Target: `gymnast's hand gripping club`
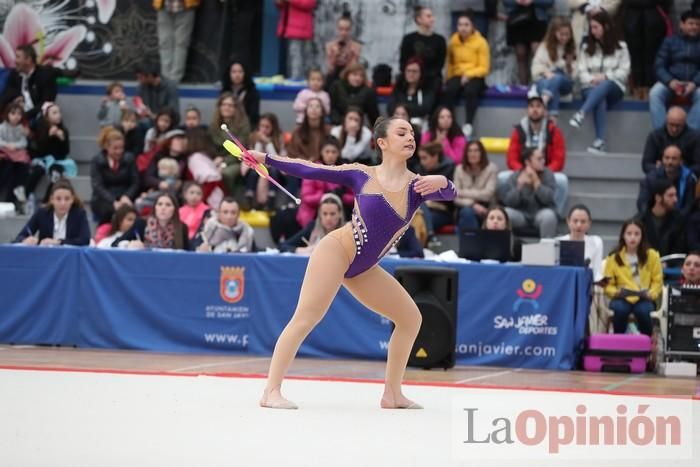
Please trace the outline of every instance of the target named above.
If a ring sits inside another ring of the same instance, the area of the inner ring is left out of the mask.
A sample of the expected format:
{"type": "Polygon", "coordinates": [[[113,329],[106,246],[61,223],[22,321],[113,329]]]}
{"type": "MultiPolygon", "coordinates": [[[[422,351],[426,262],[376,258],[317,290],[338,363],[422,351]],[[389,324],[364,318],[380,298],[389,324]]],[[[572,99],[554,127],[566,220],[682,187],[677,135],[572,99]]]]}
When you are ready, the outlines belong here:
{"type": "Polygon", "coordinates": [[[278,182],[270,176],[268,171],[264,164],[258,162],[253,156],[249,154],[247,150],[241,143],[229,130],[226,124],[222,124],[221,128],[231,140],[224,141],[223,146],[230,154],[239,159],[244,163],[255,170],[258,175],[266,179],[290,197],[297,205],[301,205],[301,200],[293,195],[278,182]]]}

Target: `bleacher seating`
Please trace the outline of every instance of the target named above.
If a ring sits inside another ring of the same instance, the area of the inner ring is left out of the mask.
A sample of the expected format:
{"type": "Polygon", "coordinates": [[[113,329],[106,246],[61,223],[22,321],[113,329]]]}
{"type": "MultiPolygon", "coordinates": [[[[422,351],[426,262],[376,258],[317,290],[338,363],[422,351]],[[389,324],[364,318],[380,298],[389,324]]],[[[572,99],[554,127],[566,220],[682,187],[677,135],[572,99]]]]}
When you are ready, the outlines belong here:
{"type": "MultiPolygon", "coordinates": [[[[576,131],[565,124],[572,112],[581,104],[577,99],[571,103],[562,103],[561,123],[567,144],[567,158],[565,172],[570,178],[570,203],[583,202],[591,208],[594,220],[593,232],[603,237],[608,248],[615,242],[621,220],[634,214],[638,183],[642,177],[640,161],[643,142],[650,125],[647,103],[627,100],[616,105],[609,114],[610,139],[609,143],[610,153],[605,156],[592,156],[584,151],[592,139],[592,124],[576,131]]],[[[99,130],[95,117],[106,83],[90,81],[61,87],[58,99],[71,132],[71,154],[79,166],[79,175],[74,181],[79,194],[86,201],[90,199],[89,162],[97,151],[95,137],[99,130]]],[[[505,154],[511,129],[525,113],[525,89],[521,87],[493,87],[486,90],[473,131],[484,143],[492,159],[501,169],[505,168],[505,154]]],[[[277,113],[286,139],[295,125],[295,116],[290,104],[301,87],[278,84],[260,85],[263,110],[277,113]]],[[[206,121],[212,113],[218,89],[211,85],[187,85],[180,88],[180,100],[182,108],[192,104],[199,107],[206,121]]],[[[26,220],[3,219],[0,228],[0,241],[9,241],[26,220]]],[[[135,83],[126,83],[126,93],[132,97],[135,92],[135,83]]],[[[380,110],[385,110],[386,97],[380,97],[380,110]]],[[[257,231],[265,230],[264,221],[255,220],[261,226],[257,231]]]]}

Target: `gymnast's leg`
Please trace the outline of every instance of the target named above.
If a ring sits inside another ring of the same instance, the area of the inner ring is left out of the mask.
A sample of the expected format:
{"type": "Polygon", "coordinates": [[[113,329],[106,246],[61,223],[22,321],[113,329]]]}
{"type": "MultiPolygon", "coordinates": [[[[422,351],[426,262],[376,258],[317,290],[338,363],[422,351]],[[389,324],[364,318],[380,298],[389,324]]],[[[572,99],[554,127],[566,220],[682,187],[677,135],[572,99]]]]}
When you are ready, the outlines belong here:
{"type": "Polygon", "coordinates": [[[337,293],[351,261],[341,243],[333,235],[327,235],[318,244],[310,257],[303,282],[297,307],[292,318],[279,337],[272,356],[266,387],[260,405],[264,407],[296,409],[296,405],[283,398],[281,394],[281,383],[302,342],[315,326],[320,322],[337,293]]]}
{"type": "Polygon", "coordinates": [[[417,306],[410,296],[397,280],[379,266],[375,267],[355,277],[346,279],[343,284],[357,300],[370,309],[386,317],[395,323],[395,328],[390,339],[388,352],[384,394],[381,401],[381,408],[423,408],[402,395],[401,386],[409,356],[422,322],[422,318],[417,306]]]}

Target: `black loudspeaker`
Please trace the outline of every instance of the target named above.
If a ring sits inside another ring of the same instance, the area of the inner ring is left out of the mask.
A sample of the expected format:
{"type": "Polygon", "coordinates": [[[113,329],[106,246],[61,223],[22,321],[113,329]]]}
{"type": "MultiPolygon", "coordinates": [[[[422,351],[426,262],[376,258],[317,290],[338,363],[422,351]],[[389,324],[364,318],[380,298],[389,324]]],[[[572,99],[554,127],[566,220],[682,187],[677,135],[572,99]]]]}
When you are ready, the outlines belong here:
{"type": "Polygon", "coordinates": [[[422,315],[422,324],[409,358],[408,365],[425,369],[436,368],[442,368],[446,369],[454,367],[456,357],[457,301],[458,273],[456,269],[439,267],[419,267],[408,266],[396,268],[394,275],[415,301],[422,315]]]}

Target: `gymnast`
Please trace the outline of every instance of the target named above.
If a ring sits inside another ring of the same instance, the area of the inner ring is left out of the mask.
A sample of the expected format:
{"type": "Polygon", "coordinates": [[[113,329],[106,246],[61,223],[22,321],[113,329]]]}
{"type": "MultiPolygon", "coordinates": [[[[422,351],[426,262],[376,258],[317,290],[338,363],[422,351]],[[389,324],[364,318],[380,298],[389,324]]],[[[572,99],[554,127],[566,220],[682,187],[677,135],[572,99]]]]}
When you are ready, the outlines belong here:
{"type": "Polygon", "coordinates": [[[257,161],[294,176],[336,183],[350,187],[356,195],[351,221],[326,235],[315,248],[309,260],[296,309],[293,316],[279,337],[272,357],[266,386],[260,404],[263,408],[296,409],[297,405],[281,396],[281,383],[302,342],[322,318],[342,285],[363,305],[394,322],[395,328],[389,342],[384,392],[379,406],[388,409],[422,409],[420,405],[403,396],[401,386],[409,355],[420,327],[422,319],[418,308],[410,296],[394,277],[377,265],[379,261],[401,237],[408,228],[414,214],[422,202],[428,200],[452,200],[457,195],[454,186],[445,176],[418,176],[407,169],[406,162],[415,152],[416,142],[412,125],[402,118],[378,119],[374,129],[374,138],[381,164],[373,167],[357,164],[330,166],[250,151],[257,161]]]}

